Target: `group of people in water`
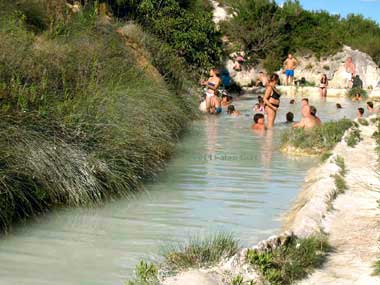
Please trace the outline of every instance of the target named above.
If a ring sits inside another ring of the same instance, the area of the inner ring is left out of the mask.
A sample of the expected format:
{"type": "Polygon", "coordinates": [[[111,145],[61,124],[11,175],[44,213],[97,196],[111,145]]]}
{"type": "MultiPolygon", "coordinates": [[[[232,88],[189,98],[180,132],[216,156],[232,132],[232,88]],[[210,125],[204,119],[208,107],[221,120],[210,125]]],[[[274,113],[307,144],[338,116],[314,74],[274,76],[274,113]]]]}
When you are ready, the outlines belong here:
{"type": "MultiPolygon", "coordinates": [[[[264,96],[258,96],[258,101],[253,108],[255,113],[253,117],[254,122],[252,126],[253,130],[264,130],[273,128],[280,105],[280,100],[281,94],[277,87],[279,83],[279,75],[274,73],[269,77],[264,73],[260,71],[256,85],[265,88],[264,96]]],[[[227,114],[230,116],[239,116],[240,112],[232,104],[232,97],[227,94],[224,94],[220,97],[216,95],[222,83],[217,69],[214,68],[210,70],[210,76],[208,80],[201,81],[201,85],[206,87],[205,111],[211,114],[220,114],[223,107],[227,107],[227,114]]],[[[317,115],[317,111],[315,107],[310,105],[307,98],[301,99],[301,113],[302,117],[299,122],[294,123],[294,114],[289,111],[286,115],[286,122],[291,123],[294,128],[310,129],[323,124],[317,115]]],[[[286,85],[293,84],[294,78],[294,71],[297,66],[297,61],[290,53],[284,63],[284,72],[286,76],[286,85]]],[[[319,87],[321,98],[327,98],[328,79],[326,74],[322,74],[319,87]]],[[[352,58],[348,58],[345,65],[346,71],[351,73],[350,81],[355,74],[355,66],[352,61],[352,58]]],[[[380,110],[375,110],[372,102],[367,102],[367,109],[369,113],[380,112],[380,110]]],[[[355,101],[362,101],[361,93],[357,93],[352,100],[355,101]]],[[[364,116],[364,108],[358,108],[357,113],[358,117],[364,116]]],[[[340,110],[343,107],[339,103],[335,106],[340,110]]],[[[294,98],[289,104],[295,104],[294,98]]]]}

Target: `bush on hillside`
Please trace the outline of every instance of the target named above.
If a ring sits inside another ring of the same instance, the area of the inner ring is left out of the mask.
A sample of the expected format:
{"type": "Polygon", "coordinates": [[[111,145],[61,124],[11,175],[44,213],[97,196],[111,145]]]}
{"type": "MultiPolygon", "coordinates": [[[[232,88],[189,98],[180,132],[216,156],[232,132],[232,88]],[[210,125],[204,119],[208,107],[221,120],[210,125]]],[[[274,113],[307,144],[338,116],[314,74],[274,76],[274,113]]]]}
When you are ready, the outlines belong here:
{"type": "Polygon", "coordinates": [[[141,24],[147,31],[156,36],[170,46],[175,54],[185,59],[190,68],[189,72],[204,70],[218,64],[221,60],[222,51],[221,47],[220,34],[216,31],[215,26],[212,20],[212,13],[209,1],[197,0],[169,0],[165,1],[155,0],[104,0],[111,8],[115,15],[121,18],[125,18],[129,20],[133,20],[141,24]]]}
{"type": "Polygon", "coordinates": [[[376,22],[357,15],[350,15],[345,18],[341,18],[336,15],[332,15],[325,11],[308,11],[303,9],[299,1],[285,1],[281,7],[274,1],[268,0],[244,0],[240,1],[231,1],[230,5],[232,5],[237,13],[235,17],[222,25],[224,31],[230,40],[241,45],[249,56],[258,59],[265,59],[265,63],[270,70],[281,68],[281,63],[288,52],[297,52],[310,51],[319,56],[331,55],[340,50],[344,44],[351,46],[371,55],[377,64],[380,64],[380,28],[376,22]]]}

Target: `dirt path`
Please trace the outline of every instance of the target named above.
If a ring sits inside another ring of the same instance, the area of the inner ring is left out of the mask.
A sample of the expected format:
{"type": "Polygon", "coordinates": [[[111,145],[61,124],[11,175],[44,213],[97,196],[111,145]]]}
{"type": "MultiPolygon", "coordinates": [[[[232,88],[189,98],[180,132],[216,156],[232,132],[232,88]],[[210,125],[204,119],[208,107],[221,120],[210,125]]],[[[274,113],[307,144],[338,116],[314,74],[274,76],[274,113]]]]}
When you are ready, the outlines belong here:
{"type": "Polygon", "coordinates": [[[344,159],[348,171],[345,178],[348,188],[344,194],[339,195],[333,204],[334,210],[327,214],[322,224],[324,230],[329,236],[329,243],[334,247],[334,251],[329,257],[323,268],[314,272],[310,277],[298,284],[307,285],[317,285],[329,284],[344,285],[349,284],[380,285],[380,278],[372,276],[374,262],[380,258],[380,205],[378,201],[380,197],[380,184],[378,163],[375,154],[375,142],[371,137],[373,129],[361,127],[363,139],[355,149],[342,146],[337,150],[344,159]]]}

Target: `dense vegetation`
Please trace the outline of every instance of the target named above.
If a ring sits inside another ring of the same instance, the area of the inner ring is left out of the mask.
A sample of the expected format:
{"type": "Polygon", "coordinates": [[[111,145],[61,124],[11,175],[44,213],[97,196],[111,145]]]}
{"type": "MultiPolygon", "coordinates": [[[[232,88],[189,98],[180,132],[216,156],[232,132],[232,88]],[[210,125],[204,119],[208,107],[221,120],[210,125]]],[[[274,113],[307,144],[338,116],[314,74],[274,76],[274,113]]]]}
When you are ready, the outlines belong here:
{"type": "Polygon", "coordinates": [[[212,20],[212,13],[210,4],[208,0],[168,0],[164,1],[160,0],[105,0],[97,2],[106,2],[111,8],[113,12],[117,17],[135,21],[139,23],[148,31],[158,37],[172,48],[172,52],[185,59],[189,67],[189,73],[206,69],[221,61],[222,50],[221,45],[220,34],[216,31],[215,26],[212,20]]]}
{"type": "MultiPolygon", "coordinates": [[[[119,196],[139,187],[143,179],[155,175],[173,151],[175,142],[190,120],[196,115],[195,98],[187,95],[193,81],[187,69],[187,56],[173,52],[173,44],[161,40],[138,25],[130,24],[123,27],[111,17],[101,17],[97,6],[89,4],[75,14],[66,7],[65,1],[55,0],[18,1],[17,5],[9,1],[0,0],[0,115],[1,119],[0,158],[0,229],[6,229],[15,221],[47,210],[54,206],[68,205],[73,206],[87,205],[110,197],[119,196]]],[[[194,66],[202,63],[195,60],[194,66]]]]}
{"type": "Polygon", "coordinates": [[[321,266],[325,259],[327,254],[331,249],[327,242],[326,236],[313,236],[304,239],[292,238],[286,245],[275,248],[267,252],[258,252],[255,250],[249,250],[247,254],[248,262],[255,267],[270,284],[286,285],[290,284],[294,284],[294,281],[301,279],[305,277],[316,268],[321,266]]]}
{"type": "MultiPolygon", "coordinates": [[[[282,147],[294,147],[295,149],[304,151],[308,153],[315,154],[321,154],[332,149],[338,142],[340,142],[346,130],[354,126],[354,122],[348,119],[340,119],[342,120],[327,122],[319,127],[314,128],[310,130],[298,129],[290,129],[284,132],[282,136],[282,147]]],[[[351,146],[354,146],[358,139],[357,136],[357,131],[349,141],[351,146]]]]}
{"type": "Polygon", "coordinates": [[[237,14],[232,20],[224,23],[223,30],[228,36],[230,40],[247,52],[253,63],[262,60],[267,70],[274,71],[280,67],[283,59],[288,52],[303,54],[312,52],[318,56],[330,55],[338,51],[344,44],[367,53],[372,56],[376,63],[380,65],[380,28],[377,23],[360,15],[350,15],[345,18],[322,11],[308,11],[302,8],[298,0],[294,1],[286,0],[281,7],[273,0],[242,0],[238,1],[222,1],[233,7],[237,14]]]}

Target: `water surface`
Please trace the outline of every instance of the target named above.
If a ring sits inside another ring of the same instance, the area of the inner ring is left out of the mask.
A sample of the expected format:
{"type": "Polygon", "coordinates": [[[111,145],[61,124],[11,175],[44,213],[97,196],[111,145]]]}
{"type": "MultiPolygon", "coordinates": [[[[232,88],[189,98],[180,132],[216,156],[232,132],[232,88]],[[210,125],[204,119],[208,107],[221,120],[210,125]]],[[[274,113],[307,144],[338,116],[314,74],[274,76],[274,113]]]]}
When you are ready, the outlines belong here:
{"type": "MultiPolygon", "coordinates": [[[[101,208],[91,209],[70,209],[56,211],[24,226],[19,226],[8,236],[0,240],[0,284],[15,285],[73,284],[77,285],[114,284],[123,284],[130,276],[136,263],[142,258],[156,259],[163,245],[173,242],[180,242],[195,234],[200,235],[220,231],[233,232],[245,244],[251,244],[276,232],[281,227],[280,218],[298,193],[307,170],[317,162],[313,158],[291,158],[279,152],[280,132],[289,126],[282,124],[286,111],[293,111],[299,119],[299,105],[289,105],[289,99],[284,98],[282,103],[276,128],[262,135],[251,133],[253,99],[242,99],[234,103],[243,115],[237,118],[231,118],[224,114],[218,117],[207,117],[203,120],[195,122],[178,146],[176,155],[161,175],[153,182],[146,185],[145,191],[129,198],[108,204],[101,208]]],[[[328,102],[310,101],[315,105],[322,120],[326,120],[346,117],[353,118],[358,106],[344,99],[328,99],[328,102]],[[336,111],[335,102],[340,102],[345,108],[336,111]]]]}

